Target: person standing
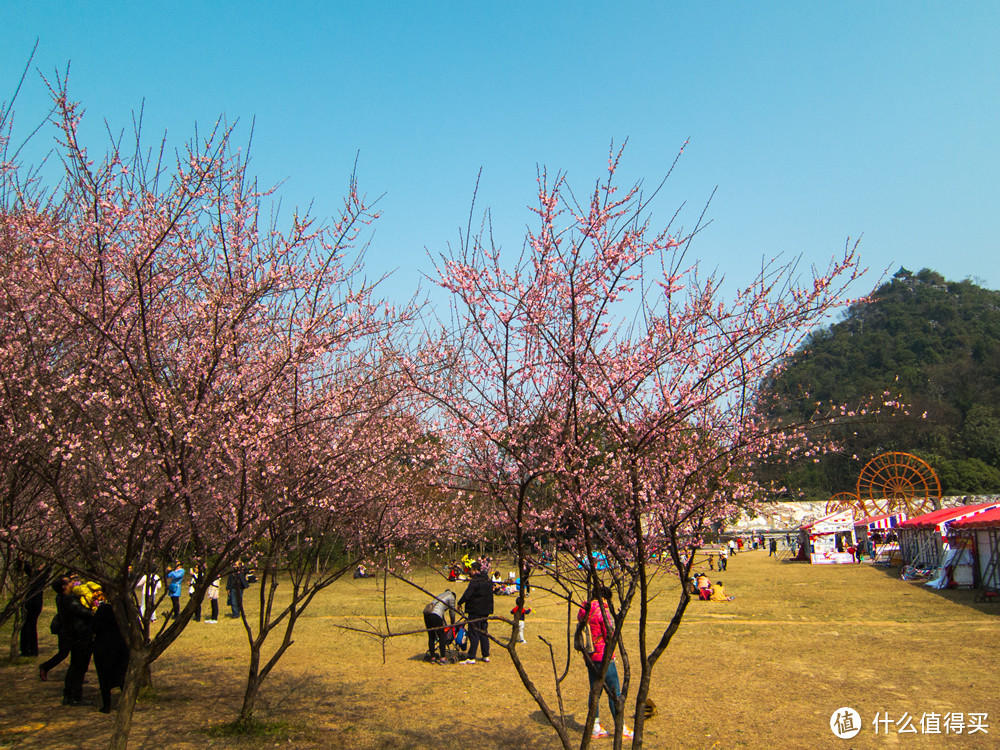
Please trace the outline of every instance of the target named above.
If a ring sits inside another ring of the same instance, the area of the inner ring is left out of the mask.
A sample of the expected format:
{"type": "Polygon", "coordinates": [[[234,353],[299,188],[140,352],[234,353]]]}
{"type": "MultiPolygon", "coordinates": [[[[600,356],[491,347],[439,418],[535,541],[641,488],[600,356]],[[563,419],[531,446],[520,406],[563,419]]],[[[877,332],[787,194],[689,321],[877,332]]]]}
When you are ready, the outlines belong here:
{"type": "Polygon", "coordinates": [[[428,652],[427,657],[429,661],[445,664],[446,659],[445,613],[449,614],[451,627],[455,625],[455,613],[457,605],[455,595],[449,588],[425,606],[423,613],[424,622],[428,637],[428,652]],[[439,657],[435,660],[435,648],[436,644],[439,650],[439,657]]]}
{"type": "Polygon", "coordinates": [[[525,626],[525,617],[532,612],[531,607],[526,605],[523,592],[518,595],[515,605],[511,610],[511,614],[515,616],[518,628],[518,643],[527,643],[524,636],[525,626]]]}
{"type": "Polygon", "coordinates": [[[174,562],[173,569],[166,574],[167,588],[167,592],[171,602],[171,609],[168,616],[175,619],[179,617],[180,611],[179,603],[182,589],[182,585],[185,571],[179,560],[174,562]]]}
{"type": "Polygon", "coordinates": [[[112,606],[105,601],[100,603],[93,617],[93,659],[98,678],[102,702],[99,710],[103,713],[109,713],[111,704],[111,690],[116,687],[123,688],[129,661],[129,649],[119,629],[112,606]]]}
{"type": "Polygon", "coordinates": [[[769,544],[769,557],[773,555],[773,556],[777,556],[777,538],[771,538],[769,544]]]}
{"type": "Polygon", "coordinates": [[[136,594],[139,602],[138,606],[140,618],[144,620],[147,606],[149,606],[150,612],[150,622],[155,622],[157,618],[155,610],[157,594],[161,586],[159,576],[155,573],[148,574],[143,574],[137,581],[135,587],[136,594]]]}
{"type": "Polygon", "coordinates": [[[20,656],[38,656],[39,652],[37,632],[37,623],[43,608],[44,593],[48,572],[45,568],[33,566],[29,561],[21,560],[21,569],[26,579],[26,589],[22,615],[23,620],[19,636],[20,656]]]}
{"type": "Polygon", "coordinates": [[[205,620],[206,623],[211,624],[217,623],[219,614],[219,605],[218,603],[220,580],[219,578],[215,578],[207,589],[207,596],[209,600],[211,611],[210,618],[205,620]]]}
{"type": "Polygon", "coordinates": [[[60,591],[57,597],[57,608],[61,623],[61,634],[70,653],[70,664],[64,680],[63,705],[92,705],[92,702],[82,700],[82,688],[85,676],[89,667],[92,651],[92,611],[80,601],[80,598],[72,593],[72,581],[67,577],[63,577],[58,580],[60,591]]]}
{"type": "Polygon", "coordinates": [[[249,586],[243,572],[243,568],[241,563],[237,563],[236,567],[231,571],[227,577],[227,601],[231,609],[230,617],[234,619],[240,617],[243,610],[243,591],[249,586]]]}
{"type": "Polygon", "coordinates": [[[64,636],[61,617],[58,613],[58,600],[65,584],[69,579],[63,576],[54,580],[51,585],[56,594],[57,613],[52,622],[51,629],[52,633],[57,636],[57,653],[51,658],[40,665],[38,671],[40,681],[47,681],[49,671],[63,661],[70,653],[68,642],[64,636]]]}
{"type": "Polygon", "coordinates": [[[719,571],[725,571],[727,567],[728,561],[728,550],[727,545],[722,545],[720,550],[719,557],[719,571]]]}
{"type": "Polygon", "coordinates": [[[533,567],[530,561],[526,560],[524,563],[524,567],[520,583],[520,590],[523,595],[526,596],[530,595],[530,577],[533,571],[533,567]]]}
{"type": "MultiPolygon", "coordinates": [[[[196,560],[192,565],[190,570],[189,587],[189,596],[194,596],[196,592],[196,586],[198,585],[201,574],[201,564],[196,560]]],[[[198,599],[195,606],[195,610],[193,619],[196,623],[201,621],[202,607],[202,600],[198,599]]]]}
{"type": "Polygon", "coordinates": [[[736,547],[737,547],[735,539],[730,538],[728,542],[728,548],[730,557],[731,556],[736,554],[736,547]]]}
{"type": "Polygon", "coordinates": [[[494,611],[493,591],[492,586],[480,562],[475,560],[470,568],[472,573],[469,584],[458,603],[464,609],[468,619],[470,646],[468,658],[460,663],[467,664],[475,664],[477,649],[481,648],[483,662],[489,662],[490,646],[488,631],[488,618],[494,611]]]}
{"type": "MultiPolygon", "coordinates": [[[[620,694],[619,676],[613,653],[614,621],[607,604],[612,595],[610,588],[602,585],[595,588],[595,598],[585,602],[578,613],[578,623],[590,629],[593,652],[584,656],[589,676],[591,691],[600,680],[600,672],[605,661],[609,662],[604,676],[603,689],[607,696],[613,722],[617,712],[616,702],[620,694]]],[[[595,738],[609,737],[608,732],[601,727],[599,717],[600,706],[599,702],[591,735],[595,738]]],[[[623,727],[623,738],[628,739],[634,735],[628,728],[623,727]]]]}

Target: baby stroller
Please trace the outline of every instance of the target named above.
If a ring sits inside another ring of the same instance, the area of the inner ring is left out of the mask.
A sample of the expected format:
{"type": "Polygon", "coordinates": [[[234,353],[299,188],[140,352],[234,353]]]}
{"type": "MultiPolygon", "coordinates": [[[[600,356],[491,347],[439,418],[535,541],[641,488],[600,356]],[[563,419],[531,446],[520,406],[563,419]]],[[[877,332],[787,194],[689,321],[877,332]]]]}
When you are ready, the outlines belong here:
{"type": "Polygon", "coordinates": [[[445,628],[446,656],[448,663],[455,663],[465,658],[465,654],[468,650],[469,646],[469,640],[467,630],[467,621],[462,620],[454,625],[445,628]]]}

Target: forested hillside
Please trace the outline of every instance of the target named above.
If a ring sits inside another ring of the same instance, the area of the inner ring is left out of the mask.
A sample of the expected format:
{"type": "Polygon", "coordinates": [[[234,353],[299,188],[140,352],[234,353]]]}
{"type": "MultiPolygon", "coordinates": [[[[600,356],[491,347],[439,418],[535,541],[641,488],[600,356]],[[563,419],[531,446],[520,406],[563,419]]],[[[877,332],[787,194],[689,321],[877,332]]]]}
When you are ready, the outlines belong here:
{"type": "Polygon", "coordinates": [[[840,491],[852,491],[863,463],[881,452],[895,450],[914,453],[929,463],[939,474],[945,494],[1000,492],[1000,292],[982,288],[969,281],[951,282],[927,268],[915,274],[901,268],[892,280],[878,288],[868,300],[851,307],[842,321],[814,332],[793,357],[784,371],[764,385],[760,399],[772,416],[800,416],[816,410],[817,402],[854,405],[888,390],[908,406],[905,413],[842,429],[836,435],[842,450],[814,464],[796,466],[782,477],[790,488],[818,498],[840,491]]]}

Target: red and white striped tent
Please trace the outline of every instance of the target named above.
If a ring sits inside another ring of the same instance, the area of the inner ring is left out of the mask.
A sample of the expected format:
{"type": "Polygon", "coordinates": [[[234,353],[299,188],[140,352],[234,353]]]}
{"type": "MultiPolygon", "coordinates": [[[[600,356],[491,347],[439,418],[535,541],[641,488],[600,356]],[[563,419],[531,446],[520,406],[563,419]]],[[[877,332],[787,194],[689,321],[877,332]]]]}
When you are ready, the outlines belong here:
{"type": "Polygon", "coordinates": [[[894,513],[887,513],[871,516],[854,521],[855,535],[859,544],[866,548],[873,561],[880,561],[891,562],[892,557],[899,549],[895,534],[888,533],[897,528],[908,517],[904,510],[894,513]],[[881,541],[866,544],[873,534],[881,541]]]}
{"type": "Polygon", "coordinates": [[[901,523],[907,519],[907,514],[902,511],[891,514],[882,514],[868,517],[854,521],[854,528],[865,527],[868,531],[885,530],[895,528],[901,523]]]}
{"type": "Polygon", "coordinates": [[[1000,506],[949,522],[949,531],[953,534],[970,538],[975,559],[976,585],[983,593],[982,598],[985,599],[987,595],[1000,595],[1000,506]]]}
{"type": "Polygon", "coordinates": [[[948,547],[948,539],[949,525],[960,520],[970,518],[1000,506],[1000,501],[991,502],[945,508],[906,520],[897,526],[900,537],[901,552],[904,563],[916,565],[920,567],[933,567],[938,565],[943,551],[948,547]]]}

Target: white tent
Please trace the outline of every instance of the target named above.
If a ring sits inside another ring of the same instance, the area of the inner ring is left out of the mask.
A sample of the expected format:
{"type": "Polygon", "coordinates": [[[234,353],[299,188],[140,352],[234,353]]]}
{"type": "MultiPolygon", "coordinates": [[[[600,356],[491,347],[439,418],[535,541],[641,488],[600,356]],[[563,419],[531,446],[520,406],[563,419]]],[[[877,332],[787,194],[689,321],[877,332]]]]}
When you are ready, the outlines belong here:
{"type": "Polygon", "coordinates": [[[814,564],[849,564],[855,561],[854,555],[846,550],[855,544],[853,513],[848,509],[823,517],[812,523],[801,527],[799,536],[804,536],[803,543],[808,544],[810,562],[814,564]]]}

